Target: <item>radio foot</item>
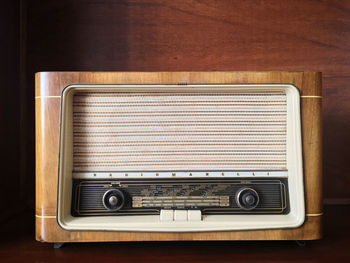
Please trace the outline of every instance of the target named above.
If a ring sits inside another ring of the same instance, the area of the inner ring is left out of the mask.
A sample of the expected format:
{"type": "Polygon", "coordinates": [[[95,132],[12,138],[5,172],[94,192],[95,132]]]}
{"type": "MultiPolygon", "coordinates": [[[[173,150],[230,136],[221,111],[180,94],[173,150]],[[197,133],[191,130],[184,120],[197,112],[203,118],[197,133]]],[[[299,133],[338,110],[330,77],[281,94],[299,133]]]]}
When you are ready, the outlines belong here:
{"type": "Polygon", "coordinates": [[[56,242],[58,243],[54,243],[53,245],[56,250],[56,248],[60,248],[65,244],[63,242],[56,242]]]}
{"type": "Polygon", "coordinates": [[[296,244],[300,247],[305,247],[306,245],[306,241],[302,240],[295,240],[296,244]]]}

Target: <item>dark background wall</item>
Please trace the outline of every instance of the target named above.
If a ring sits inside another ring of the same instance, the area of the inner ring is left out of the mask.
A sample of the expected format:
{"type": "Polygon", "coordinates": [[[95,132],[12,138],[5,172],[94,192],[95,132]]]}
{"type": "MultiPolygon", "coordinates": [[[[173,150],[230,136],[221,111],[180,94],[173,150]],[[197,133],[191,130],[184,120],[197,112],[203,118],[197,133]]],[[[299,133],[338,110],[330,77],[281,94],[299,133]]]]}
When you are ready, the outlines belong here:
{"type": "MultiPolygon", "coordinates": [[[[350,170],[349,166],[350,130],[350,39],[350,1],[288,1],[284,0],[268,1],[148,1],[66,0],[56,1],[20,0],[8,2],[1,10],[1,52],[3,56],[1,63],[1,82],[4,93],[1,97],[1,135],[3,139],[2,160],[6,175],[2,183],[10,192],[12,186],[20,191],[18,197],[29,209],[34,205],[34,144],[34,73],[38,71],[213,71],[265,70],[323,71],[324,161],[324,194],[329,202],[348,202],[350,198],[350,170]]],[[[6,204],[9,199],[4,190],[2,200],[6,204]]]]}
{"type": "MultiPolygon", "coordinates": [[[[19,195],[11,196],[10,188],[13,190],[19,189],[20,185],[19,167],[20,153],[19,141],[20,137],[20,95],[19,91],[20,87],[19,82],[20,68],[19,64],[20,54],[20,41],[19,36],[20,32],[19,7],[19,3],[15,1],[7,1],[1,4],[0,13],[0,83],[1,87],[0,104],[0,142],[1,147],[0,150],[1,170],[0,197],[2,209],[0,218],[6,218],[10,215],[15,213],[16,211],[12,204],[20,200],[19,195]]],[[[29,170],[28,177],[33,176],[29,170]]]]}

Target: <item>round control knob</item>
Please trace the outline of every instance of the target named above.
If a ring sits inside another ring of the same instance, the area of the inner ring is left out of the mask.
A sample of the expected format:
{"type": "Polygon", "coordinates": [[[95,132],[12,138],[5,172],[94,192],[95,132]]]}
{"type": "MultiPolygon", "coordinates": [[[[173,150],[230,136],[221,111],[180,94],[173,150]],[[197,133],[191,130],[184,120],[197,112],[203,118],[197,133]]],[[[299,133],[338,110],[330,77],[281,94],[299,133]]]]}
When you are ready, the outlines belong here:
{"type": "Polygon", "coordinates": [[[118,198],[115,196],[110,196],[108,200],[109,204],[113,206],[117,205],[118,201],[118,198]]]}
{"type": "Polygon", "coordinates": [[[116,211],[120,209],[124,205],[125,197],[124,199],[124,195],[121,190],[115,189],[111,189],[107,191],[106,191],[103,196],[102,199],[103,204],[105,208],[109,210],[116,211]]]}
{"type": "Polygon", "coordinates": [[[238,206],[242,209],[247,210],[251,210],[257,207],[257,206],[259,202],[259,196],[257,192],[254,189],[250,188],[242,188],[238,190],[236,194],[236,202],[238,206]]]}

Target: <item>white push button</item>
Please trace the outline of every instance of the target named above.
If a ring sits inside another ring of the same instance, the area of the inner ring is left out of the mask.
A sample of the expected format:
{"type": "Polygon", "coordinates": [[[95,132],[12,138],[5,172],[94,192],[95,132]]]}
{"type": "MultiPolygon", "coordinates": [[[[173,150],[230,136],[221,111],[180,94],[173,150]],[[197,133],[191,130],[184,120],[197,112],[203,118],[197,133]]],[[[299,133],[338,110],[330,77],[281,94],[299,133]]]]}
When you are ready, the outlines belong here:
{"type": "Polygon", "coordinates": [[[174,213],[174,221],[178,222],[187,221],[187,219],[188,215],[187,210],[175,210],[174,213]]]}
{"type": "Polygon", "coordinates": [[[162,209],[160,213],[160,221],[165,222],[172,222],[174,219],[174,210],[166,210],[162,209]]]}
{"type": "Polygon", "coordinates": [[[201,211],[199,210],[188,210],[188,221],[201,221],[201,211]]]}

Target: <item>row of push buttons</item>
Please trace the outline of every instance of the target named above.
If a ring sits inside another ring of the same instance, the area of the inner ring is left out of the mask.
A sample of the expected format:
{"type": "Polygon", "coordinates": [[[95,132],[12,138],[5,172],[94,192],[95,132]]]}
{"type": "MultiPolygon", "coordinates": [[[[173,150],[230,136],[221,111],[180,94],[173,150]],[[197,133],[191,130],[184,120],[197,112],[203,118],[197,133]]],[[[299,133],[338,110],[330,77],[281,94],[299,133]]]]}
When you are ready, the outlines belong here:
{"type": "Polygon", "coordinates": [[[165,222],[177,222],[196,221],[201,221],[201,211],[199,210],[170,210],[162,209],[160,215],[160,221],[165,222]]]}

